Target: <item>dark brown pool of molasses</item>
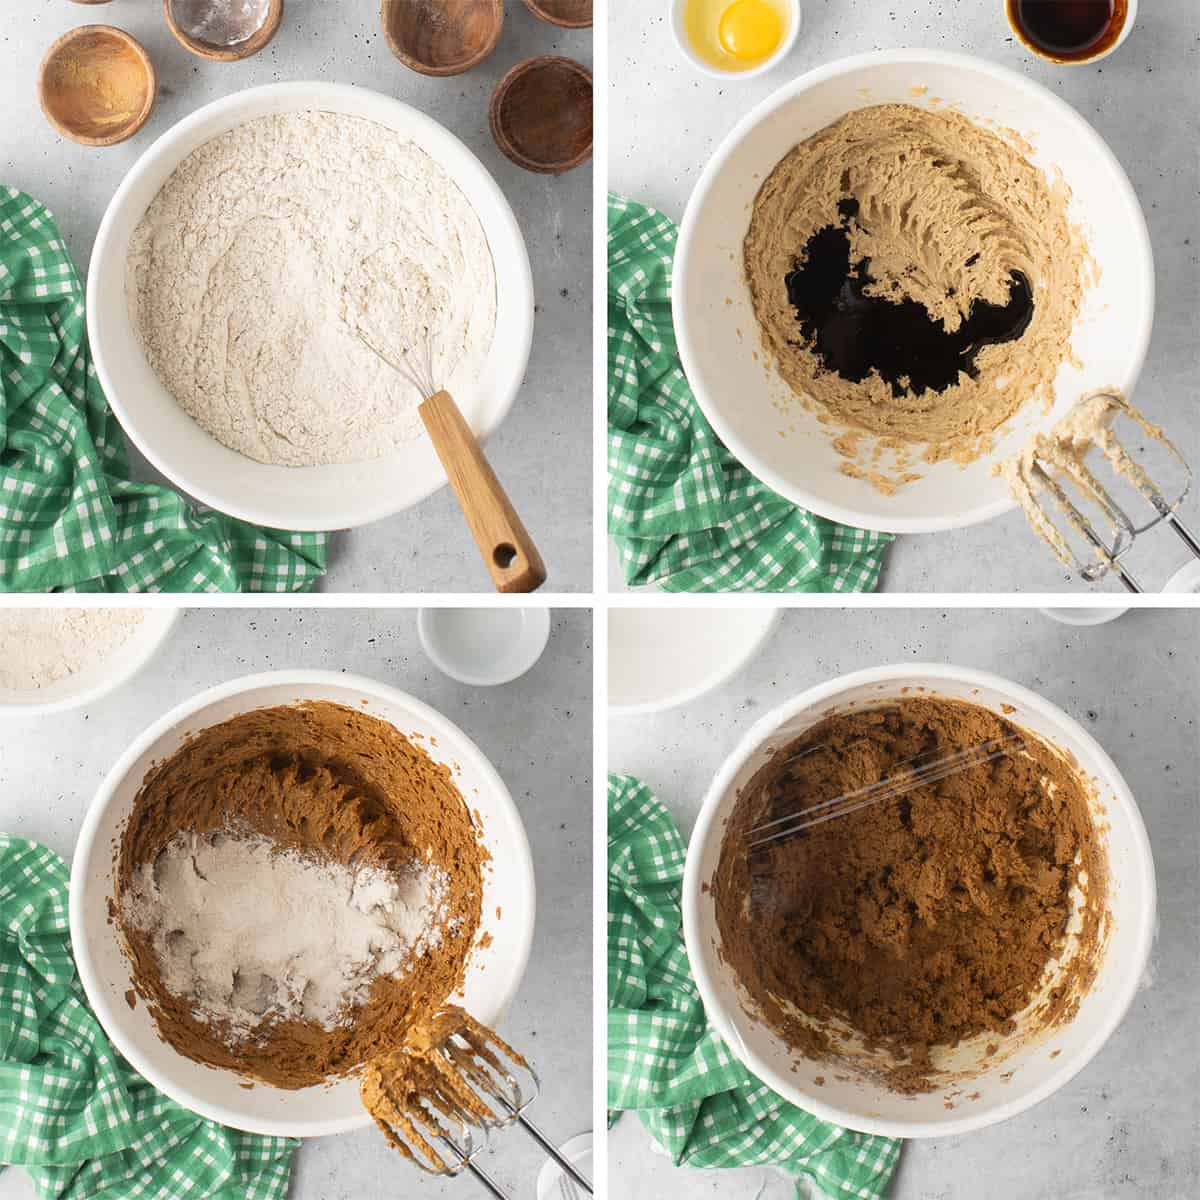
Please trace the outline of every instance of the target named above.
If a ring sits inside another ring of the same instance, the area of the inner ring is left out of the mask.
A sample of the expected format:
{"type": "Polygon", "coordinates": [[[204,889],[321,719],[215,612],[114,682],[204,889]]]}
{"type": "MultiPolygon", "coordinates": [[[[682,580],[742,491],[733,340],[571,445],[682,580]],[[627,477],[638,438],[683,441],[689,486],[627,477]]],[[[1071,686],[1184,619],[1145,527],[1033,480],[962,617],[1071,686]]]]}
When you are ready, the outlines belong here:
{"type": "Polygon", "coordinates": [[[1016,33],[1030,48],[1055,61],[1064,63],[1087,61],[1109,50],[1120,37],[1129,11],[1127,0],[1006,0],[1009,21],[1016,33]]]}
{"type": "Polygon", "coordinates": [[[867,293],[873,280],[868,259],[853,261],[849,231],[859,212],[859,203],[849,196],[838,203],[840,224],[824,227],[811,236],[784,282],[790,302],[794,306],[802,337],[825,367],[850,382],[860,382],[874,371],[890,385],[894,396],[919,395],[928,390],[941,392],[959,382],[960,373],[977,378],[976,357],[985,346],[1015,340],[1024,333],[1033,317],[1034,303],[1030,282],[1019,272],[1012,272],[1008,301],[995,305],[976,299],[958,329],[949,333],[941,320],[932,318],[924,306],[907,298],[890,299],[867,293]]]}

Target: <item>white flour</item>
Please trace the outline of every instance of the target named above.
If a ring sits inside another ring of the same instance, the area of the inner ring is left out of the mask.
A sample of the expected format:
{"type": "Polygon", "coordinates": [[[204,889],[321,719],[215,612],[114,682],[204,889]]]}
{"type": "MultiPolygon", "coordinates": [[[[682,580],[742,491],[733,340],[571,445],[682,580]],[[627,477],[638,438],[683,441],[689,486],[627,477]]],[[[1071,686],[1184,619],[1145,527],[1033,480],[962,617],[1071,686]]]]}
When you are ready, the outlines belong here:
{"type": "Polygon", "coordinates": [[[126,280],[130,314],[152,369],[186,412],[224,445],[260,462],[296,466],[363,461],[385,456],[424,432],[416,408],[424,396],[360,340],[360,333],[395,363],[433,338],[436,382],[463,396],[477,384],[496,329],[496,285],[491,254],[479,219],[459,188],[424,151],[377,123],[333,113],[301,112],[255,119],[201,146],[180,165],[155,198],[131,239],[126,280]]]}
{"type": "Polygon", "coordinates": [[[174,995],[195,999],[197,1015],[207,1023],[226,1023],[234,1037],[246,1038],[267,1020],[305,1018],[329,1030],[352,1019],[348,1010],[365,999],[374,979],[398,974],[412,955],[440,943],[448,884],[444,871],[417,861],[396,876],[374,868],[356,868],[285,852],[263,837],[215,833],[200,837],[184,830],[175,836],[154,864],[145,864],[134,878],[133,892],[122,899],[122,909],[134,928],[150,933],[164,984],[174,995]]]}
{"type": "Polygon", "coordinates": [[[37,690],[105,659],[129,639],[144,620],[144,611],[127,609],[0,608],[0,689],[11,691],[37,690]]]}

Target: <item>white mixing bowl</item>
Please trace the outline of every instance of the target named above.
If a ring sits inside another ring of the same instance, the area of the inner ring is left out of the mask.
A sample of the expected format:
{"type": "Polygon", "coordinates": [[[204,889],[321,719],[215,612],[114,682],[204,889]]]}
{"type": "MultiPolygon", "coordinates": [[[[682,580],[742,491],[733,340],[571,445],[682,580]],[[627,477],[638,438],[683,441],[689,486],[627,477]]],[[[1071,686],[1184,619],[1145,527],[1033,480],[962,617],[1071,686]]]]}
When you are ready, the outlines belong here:
{"type": "Polygon", "coordinates": [[[1150,341],[1154,302],[1152,251],[1143,215],[1127,176],[1098,134],[1066,102],[1016,72],[967,56],[928,50],[898,50],[855,56],[814,70],[776,92],[738,123],[707,165],[691,197],[681,229],[674,272],[673,317],[683,366],[701,409],[732,453],[757,477],[791,501],[831,519],[866,528],[901,533],[931,532],[978,523],[1014,507],[1003,480],[991,474],[994,464],[1014,456],[1035,428],[1046,428],[1086,390],[1116,386],[1132,394],[1150,341]],[[917,465],[924,478],[885,497],[866,481],[842,474],[831,431],[802,406],[765,355],[743,270],[743,244],[758,188],[791,148],[851,110],[892,101],[935,108],[935,101],[956,107],[969,117],[1019,131],[1034,145],[1033,163],[1050,173],[1058,167],[1073,193],[1069,218],[1081,228],[1100,272],[1099,282],[1087,292],[1071,341],[1082,368],[1063,363],[1055,379],[1055,410],[1049,417],[1036,405],[1028,406],[1003,429],[992,453],[964,468],[952,462],[917,465]]]}
{"type": "Polygon", "coordinates": [[[127,640],[110,654],[72,674],[65,676],[37,689],[19,690],[0,689],[0,716],[29,717],[60,713],[92,705],[130,680],[157,654],[177,623],[181,609],[159,607],[152,609],[141,609],[144,618],[127,640]]]}
{"type": "Polygon", "coordinates": [[[1055,706],[1026,689],[991,674],[940,664],[909,664],[861,671],[813,688],[766,715],[752,727],[720,769],[707,794],[689,846],[683,889],[683,920],[689,959],[709,1018],[733,1054],[780,1096],[824,1119],[857,1130],[895,1137],[947,1137],[991,1125],[1025,1110],[1063,1086],[1089,1062],[1120,1023],[1137,991],[1152,945],[1156,898],[1153,863],[1146,831],[1132,794],[1111,759],[1082,727],[1055,706]],[[873,1079],[795,1055],[760,1018],[747,1011],[745,994],[720,954],[720,936],[710,884],[718,865],[723,834],[739,792],[774,752],[830,713],[885,702],[922,687],[935,696],[975,703],[998,712],[1010,705],[1004,716],[1074,758],[1080,772],[1097,786],[1096,813],[1104,831],[1111,924],[1096,978],[1071,1021],[1037,1033],[1019,1020],[1015,1034],[986,1034],[957,1046],[949,1059],[954,1069],[972,1072],[969,1082],[917,1096],[900,1095],[873,1079]],[[988,1042],[999,1045],[994,1056],[985,1054],[988,1042]]]}
{"type": "Polygon", "coordinates": [[[484,873],[480,935],[470,956],[463,992],[453,999],[490,1026],[501,1019],[519,987],[531,949],[536,893],[531,857],[522,820],[504,784],[484,755],[457,726],[423,703],[395,689],[361,677],[323,671],[288,671],[241,678],[208,690],[174,709],[146,730],[113,766],[87,812],[73,859],[70,892],[70,932],[78,970],[89,1001],[106,1033],[131,1065],[158,1088],[185,1107],[228,1126],[262,1134],[305,1137],[337,1133],[368,1125],[371,1119],[359,1101],[357,1079],[290,1091],[259,1083],[247,1090],[237,1074],[204,1066],[185,1057],[162,1040],[144,1003],[131,1009],[123,997],[132,984],[120,931],[108,918],[108,900],[114,893],[114,856],[135,796],[150,767],[173,754],[192,734],[256,708],[306,701],[328,701],[363,710],[392,724],[407,736],[417,736],[431,757],[452,767],[455,783],[482,826],[482,840],[492,857],[484,873]]]}
{"type": "Polygon", "coordinates": [[[130,239],[150,203],[179,164],[200,145],[250,120],[269,115],[310,109],[347,114],[378,122],[421,147],[447,172],[477,212],[491,250],[497,285],[497,319],[492,345],[475,390],[454,396],[477,435],[487,436],[498,427],[513,403],[528,363],[533,331],[533,282],[525,243],[510,206],[487,169],[461,141],[428,116],[395,99],[355,86],[299,81],[248,89],[204,106],[156,140],[137,161],[110,202],[96,239],[88,277],[86,318],[98,378],[123,429],[152,464],[181,489],[221,512],[269,527],[300,531],[351,528],[400,512],[428,496],[446,481],[430,439],[421,437],[394,454],[368,462],[295,468],[258,463],[222,445],[187,415],[161,383],[145,358],[129,315],[126,297],[126,259],[130,239]]]}

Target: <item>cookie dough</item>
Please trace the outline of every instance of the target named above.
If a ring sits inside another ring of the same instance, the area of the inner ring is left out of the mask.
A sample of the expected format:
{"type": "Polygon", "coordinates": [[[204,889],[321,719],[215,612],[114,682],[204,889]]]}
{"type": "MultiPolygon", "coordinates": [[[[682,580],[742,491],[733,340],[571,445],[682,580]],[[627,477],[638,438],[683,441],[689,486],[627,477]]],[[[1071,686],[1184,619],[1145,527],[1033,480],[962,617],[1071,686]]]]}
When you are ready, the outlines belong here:
{"type": "Polygon", "coordinates": [[[114,913],[125,937],[136,991],[148,1004],[163,1038],[189,1058],[286,1088],[305,1087],[348,1073],[402,1039],[407,1029],[436,1012],[459,986],[480,921],[483,866],[486,858],[470,814],[446,766],[434,762],[422,748],[386,722],[360,711],[322,701],[250,711],[200,733],[148,773],[137,795],[118,850],[114,913]],[[202,838],[217,833],[268,839],[280,849],[401,875],[418,861],[447,879],[440,938],[429,939],[407,960],[400,974],[376,979],[363,999],[332,1029],[313,1019],[267,1019],[251,1038],[200,1011],[196,997],[172,992],[151,931],[139,927],[123,907],[144,864],[155,864],[181,830],[202,838]]]}
{"type": "Polygon", "coordinates": [[[930,698],[910,698],[882,707],[827,717],[775,755],[746,786],[727,827],[713,887],[722,950],[756,1011],[804,1058],[864,1064],[832,1031],[840,1021],[856,1031],[868,1050],[887,1051],[886,1083],[900,1091],[932,1090],[936,1072],[930,1051],[985,1032],[1011,1032],[1015,1018],[1038,994],[1048,962],[1064,952],[1076,884],[1085,893],[1078,942],[1048,998],[1039,1000],[1039,1029],[1070,1015],[1094,976],[1106,896],[1104,861],[1083,783],[1068,761],[1027,732],[1022,749],[751,851],[752,829],[978,744],[1021,733],[1011,723],[978,705],[930,698]]]}
{"type": "MultiPolygon", "coordinates": [[[[844,433],[837,449],[851,461],[866,454],[859,437],[872,434],[883,445],[933,461],[949,458],[965,463],[988,451],[992,432],[1027,403],[1052,404],[1056,368],[1070,355],[1070,337],[1083,293],[1087,249],[1068,219],[1069,190],[1061,180],[1052,184],[1026,157],[1029,150],[1015,134],[989,131],[956,112],[890,104],[856,110],[796,146],[773,170],[758,192],[744,248],[746,273],[764,344],[790,388],[844,433]],[[966,325],[981,305],[1005,306],[1023,279],[1032,296],[1032,316],[1015,340],[975,345],[955,379],[942,388],[887,381],[875,369],[856,382],[831,369],[812,337],[805,336],[785,282],[824,232],[845,227],[851,262],[869,276],[865,295],[918,306],[949,335],[966,325]]],[[[847,474],[864,475],[862,463],[846,462],[847,474]]]]}

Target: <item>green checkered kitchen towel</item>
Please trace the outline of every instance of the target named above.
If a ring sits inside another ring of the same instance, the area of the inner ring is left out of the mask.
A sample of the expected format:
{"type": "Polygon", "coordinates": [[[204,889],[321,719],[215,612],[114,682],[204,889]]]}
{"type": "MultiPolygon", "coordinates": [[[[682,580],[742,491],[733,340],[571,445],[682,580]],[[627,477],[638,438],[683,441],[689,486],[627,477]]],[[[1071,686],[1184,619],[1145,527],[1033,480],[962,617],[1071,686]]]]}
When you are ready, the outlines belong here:
{"type": "Polygon", "coordinates": [[[631,585],[657,584],[667,591],[822,592],[874,590],[889,536],[840,525],[802,510],[766,488],[724,448],[696,404],[678,358],[671,314],[671,278],[677,231],[670,219],[653,209],[616,196],[608,197],[608,528],[616,542],[625,579],[631,585]]]}
{"type": "Polygon", "coordinates": [[[92,365],[86,334],[83,285],[52,216],[42,204],[15,189],[0,186],[0,591],[259,591],[290,592],[310,589],[325,570],[327,535],[263,530],[212,511],[201,511],[167,487],[130,481],[122,432],[109,408],[92,365]]]}
{"type": "Polygon", "coordinates": [[[20,1164],[28,1171],[39,1198],[61,1200],[283,1200],[287,1192],[294,1141],[231,1131],[185,1110],[155,1090],[116,1054],[88,1007],[73,962],[68,929],[68,870],[60,856],[36,843],[0,834],[0,1164],[20,1164]]]}
{"type": "Polygon", "coordinates": [[[687,847],[668,811],[639,780],[629,776],[608,776],[608,1105],[613,1110],[634,1110],[653,1138],[678,1165],[712,1168],[772,1165],[804,1180],[827,1197],[875,1199],[886,1196],[900,1150],[899,1141],[850,1131],[824,1122],[782,1100],[738,1064],[709,1025],[689,966],[681,928],[680,894],[687,847]]]}

